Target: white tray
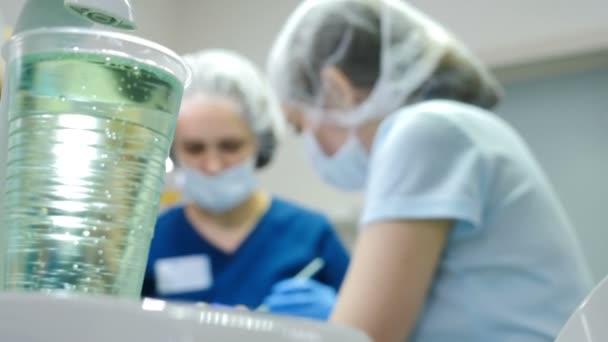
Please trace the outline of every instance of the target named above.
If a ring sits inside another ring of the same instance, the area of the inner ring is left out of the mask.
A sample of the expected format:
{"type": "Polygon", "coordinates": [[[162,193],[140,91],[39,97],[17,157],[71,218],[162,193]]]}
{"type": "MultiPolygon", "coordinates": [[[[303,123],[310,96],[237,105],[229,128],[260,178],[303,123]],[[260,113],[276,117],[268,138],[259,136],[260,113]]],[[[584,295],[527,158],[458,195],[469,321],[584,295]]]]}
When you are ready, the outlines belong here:
{"type": "Polygon", "coordinates": [[[65,295],[51,295],[27,293],[0,293],[0,341],[13,342],[188,342],[219,341],[223,342],[246,341],[278,342],[287,341],[337,341],[370,342],[363,334],[348,328],[309,320],[278,317],[265,314],[197,307],[192,305],[181,305],[153,300],[146,300],[139,302],[103,297],[77,297],[65,295]]]}
{"type": "Polygon", "coordinates": [[[564,327],[556,341],[557,342],[601,342],[608,341],[608,277],[597,286],[574,313],[564,327]]]}

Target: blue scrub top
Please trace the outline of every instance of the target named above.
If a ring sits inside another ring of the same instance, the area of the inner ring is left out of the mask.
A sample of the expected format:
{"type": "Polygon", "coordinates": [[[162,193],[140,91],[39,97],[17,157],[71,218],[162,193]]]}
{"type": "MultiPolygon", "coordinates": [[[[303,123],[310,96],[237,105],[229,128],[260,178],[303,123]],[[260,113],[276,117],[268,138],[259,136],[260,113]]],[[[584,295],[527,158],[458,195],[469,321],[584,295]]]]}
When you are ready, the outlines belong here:
{"type": "Polygon", "coordinates": [[[322,215],[274,197],[268,210],[251,233],[242,243],[235,252],[228,254],[217,248],[198,234],[186,217],[183,206],[171,209],[159,217],[151,245],[142,294],[143,296],[169,300],[217,303],[228,305],[245,305],[251,308],[257,307],[271,292],[272,286],[279,281],[293,277],[317,256],[324,259],[325,265],[313,279],[338,290],[346,272],[349,260],[347,252],[327,219],[322,215]]]}

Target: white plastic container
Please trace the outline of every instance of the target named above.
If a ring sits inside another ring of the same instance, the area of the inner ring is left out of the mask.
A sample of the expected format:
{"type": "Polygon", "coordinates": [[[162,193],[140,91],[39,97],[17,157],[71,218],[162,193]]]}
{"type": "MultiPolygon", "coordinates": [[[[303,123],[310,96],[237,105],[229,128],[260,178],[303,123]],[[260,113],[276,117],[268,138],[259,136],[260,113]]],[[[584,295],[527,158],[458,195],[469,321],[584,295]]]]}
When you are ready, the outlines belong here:
{"type": "Polygon", "coordinates": [[[146,300],[139,302],[103,297],[67,297],[20,293],[14,294],[0,294],[0,341],[21,342],[136,342],[201,342],[205,341],[222,342],[250,341],[255,342],[371,342],[365,335],[349,328],[309,320],[285,318],[257,313],[231,310],[217,310],[189,305],[178,305],[156,300],[146,300]]]}

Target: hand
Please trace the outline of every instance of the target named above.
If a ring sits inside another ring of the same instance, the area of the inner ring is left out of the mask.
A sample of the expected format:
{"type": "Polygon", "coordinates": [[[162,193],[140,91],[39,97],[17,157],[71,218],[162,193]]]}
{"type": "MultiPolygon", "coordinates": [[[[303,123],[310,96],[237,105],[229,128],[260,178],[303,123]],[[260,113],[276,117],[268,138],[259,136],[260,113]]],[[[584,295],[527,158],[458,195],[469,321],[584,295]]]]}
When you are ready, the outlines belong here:
{"type": "Polygon", "coordinates": [[[336,298],[336,291],[332,288],[314,280],[293,278],[278,283],[273,287],[273,291],[264,301],[262,305],[267,308],[271,313],[284,314],[321,320],[327,320],[333,308],[336,298]]]}

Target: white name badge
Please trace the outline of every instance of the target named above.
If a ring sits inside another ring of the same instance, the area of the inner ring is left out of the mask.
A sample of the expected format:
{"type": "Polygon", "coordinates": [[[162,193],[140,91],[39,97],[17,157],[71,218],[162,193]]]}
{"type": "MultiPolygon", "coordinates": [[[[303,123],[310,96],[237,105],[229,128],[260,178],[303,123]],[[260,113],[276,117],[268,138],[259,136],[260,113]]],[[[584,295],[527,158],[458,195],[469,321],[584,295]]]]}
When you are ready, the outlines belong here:
{"type": "Polygon", "coordinates": [[[156,280],[156,287],[159,294],[164,295],[168,295],[206,290],[212,286],[212,278],[211,263],[207,255],[191,255],[193,256],[177,257],[156,260],[154,267],[156,280]]]}

